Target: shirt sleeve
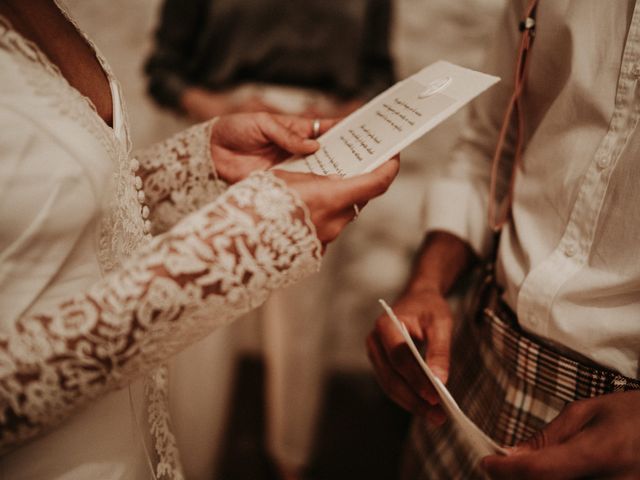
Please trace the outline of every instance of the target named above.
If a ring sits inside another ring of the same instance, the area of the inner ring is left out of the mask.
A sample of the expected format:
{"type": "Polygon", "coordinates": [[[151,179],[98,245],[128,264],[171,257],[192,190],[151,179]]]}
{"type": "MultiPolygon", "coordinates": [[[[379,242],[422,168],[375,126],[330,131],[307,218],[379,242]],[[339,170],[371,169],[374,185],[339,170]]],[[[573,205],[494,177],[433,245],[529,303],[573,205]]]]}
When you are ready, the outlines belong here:
{"type": "Polygon", "coordinates": [[[146,203],[150,209],[150,219],[152,223],[152,231],[155,235],[169,229],[185,216],[212,201],[229,186],[217,176],[210,146],[211,129],[216,120],[213,120],[198,124],[148,148],[134,152],[134,161],[138,163],[138,173],[141,179],[146,203]]]}
{"type": "MultiPolygon", "coordinates": [[[[471,104],[467,112],[467,116],[459,141],[450,158],[436,166],[433,175],[426,181],[424,199],[424,227],[426,231],[441,230],[454,234],[469,243],[477,255],[484,257],[490,252],[492,235],[488,220],[488,205],[491,164],[504,114],[513,90],[516,60],[520,35],[518,26],[522,12],[520,2],[510,2],[492,43],[483,71],[500,77],[501,81],[471,104]]],[[[498,180],[498,192],[505,191],[511,170],[514,147],[514,133],[512,128],[508,133],[498,180]]]]}

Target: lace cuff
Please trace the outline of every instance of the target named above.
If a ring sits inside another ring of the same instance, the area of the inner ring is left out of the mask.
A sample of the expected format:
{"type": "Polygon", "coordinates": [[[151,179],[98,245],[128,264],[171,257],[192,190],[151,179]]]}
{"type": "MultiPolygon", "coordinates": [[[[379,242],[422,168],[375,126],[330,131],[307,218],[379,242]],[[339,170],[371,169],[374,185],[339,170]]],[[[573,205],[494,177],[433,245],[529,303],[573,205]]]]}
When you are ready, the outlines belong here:
{"type": "Polygon", "coordinates": [[[142,186],[147,204],[150,209],[150,217],[152,224],[152,233],[157,234],[166,231],[187,215],[215,199],[228,186],[217,176],[211,154],[210,146],[211,128],[217,119],[196,125],[144,150],[135,152],[139,167],[138,172],[142,180],[142,186]]]}
{"type": "Polygon", "coordinates": [[[319,269],[322,248],[303,202],[279,180],[268,172],[254,174],[229,189],[219,199],[185,218],[168,232],[153,239],[119,269],[110,274],[84,294],[71,298],[52,311],[19,319],[12,334],[0,337],[0,449],[4,450],[70,415],[82,405],[109,390],[120,387],[153,368],[184,347],[263,302],[271,290],[283,287],[319,269]]]}

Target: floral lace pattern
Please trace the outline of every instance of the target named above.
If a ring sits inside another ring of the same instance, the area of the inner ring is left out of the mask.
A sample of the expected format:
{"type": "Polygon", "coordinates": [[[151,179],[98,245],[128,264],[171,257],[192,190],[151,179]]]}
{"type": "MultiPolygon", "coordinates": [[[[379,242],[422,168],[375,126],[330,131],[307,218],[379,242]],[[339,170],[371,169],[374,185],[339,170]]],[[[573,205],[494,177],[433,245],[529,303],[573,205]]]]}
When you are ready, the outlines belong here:
{"type": "Polygon", "coordinates": [[[108,391],[125,385],[144,372],[148,372],[182,348],[263,302],[271,289],[283,287],[317,270],[320,262],[321,248],[303,202],[270,173],[258,173],[235,185],[216,201],[188,216],[168,232],[155,238],[124,263],[122,268],[108,275],[86,293],[66,301],[57,310],[19,319],[12,334],[0,339],[0,449],[6,449],[17,442],[25,440],[65,418],[82,405],[108,391]]]}
{"type": "MultiPolygon", "coordinates": [[[[303,203],[270,173],[254,176],[231,189],[226,195],[185,220],[178,227],[148,244],[144,203],[148,203],[154,232],[165,231],[186,215],[212,201],[226,186],[217,179],[211,158],[209,144],[211,122],[199,125],[139,154],[140,178],[136,178],[129,154],[130,147],[123,97],[119,97],[125,138],[118,140],[113,131],[100,119],[90,101],[67,83],[57,67],[32,43],[25,39],[0,15],[0,47],[10,51],[35,94],[45,99],[61,113],[83,125],[102,145],[114,163],[111,191],[100,226],[97,256],[106,278],[85,294],[65,302],[55,311],[20,319],[11,335],[0,336],[0,450],[7,450],[65,419],[81,406],[147,372],[145,386],[148,419],[155,455],[155,478],[181,480],[183,476],[177,446],[169,424],[167,369],[161,365],[171,354],[262,302],[270,289],[285,285],[318,268],[321,249],[303,203]]],[[[111,83],[118,85],[102,55],[87,38],[111,83]]]]}
{"type": "Polygon", "coordinates": [[[147,401],[147,413],[151,436],[153,440],[153,447],[158,457],[155,467],[155,480],[184,480],[183,470],[178,449],[171,425],[168,394],[169,388],[169,370],[165,365],[157,368],[145,378],[145,397],[147,401]]]}
{"type": "Polygon", "coordinates": [[[135,155],[141,168],[140,173],[147,203],[150,208],[150,217],[154,234],[166,231],[187,215],[214,199],[226,186],[216,175],[211,157],[210,139],[213,120],[192,127],[135,155]]]}

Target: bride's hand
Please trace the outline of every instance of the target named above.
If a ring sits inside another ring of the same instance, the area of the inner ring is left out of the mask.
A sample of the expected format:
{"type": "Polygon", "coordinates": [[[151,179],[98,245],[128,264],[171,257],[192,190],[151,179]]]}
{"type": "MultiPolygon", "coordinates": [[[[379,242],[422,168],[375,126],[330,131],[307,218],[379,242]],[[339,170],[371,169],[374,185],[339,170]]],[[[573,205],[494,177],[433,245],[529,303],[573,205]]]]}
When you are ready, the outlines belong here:
{"type": "MultiPolygon", "coordinates": [[[[307,155],[316,151],[320,145],[313,138],[313,120],[299,117],[266,113],[242,113],[222,116],[214,123],[211,133],[211,154],[217,174],[221,179],[230,184],[240,181],[254,171],[265,170],[293,155],[307,155]]],[[[323,133],[336,123],[336,120],[320,120],[319,134],[323,133]]]]}
{"type": "Polygon", "coordinates": [[[335,239],[349,222],[353,220],[356,213],[354,204],[361,210],[370,199],[374,198],[384,193],[396,176],[399,170],[399,157],[395,156],[372,172],[345,179],[335,176],[320,176],[308,173],[295,173],[274,169],[273,174],[285,181],[289,187],[297,192],[308,207],[320,241],[325,245],[335,239]]]}

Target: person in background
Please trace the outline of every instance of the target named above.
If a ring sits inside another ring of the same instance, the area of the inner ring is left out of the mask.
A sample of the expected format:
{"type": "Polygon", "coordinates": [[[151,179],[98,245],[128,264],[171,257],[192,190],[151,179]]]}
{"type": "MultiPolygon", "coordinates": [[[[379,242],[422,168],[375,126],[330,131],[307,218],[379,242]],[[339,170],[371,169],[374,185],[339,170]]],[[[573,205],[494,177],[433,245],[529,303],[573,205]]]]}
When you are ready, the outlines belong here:
{"type": "Polygon", "coordinates": [[[516,479],[640,478],[640,404],[640,270],[635,249],[640,233],[640,221],[637,215],[640,142],[638,126],[638,94],[640,34],[640,2],[510,1],[485,68],[503,81],[473,104],[463,137],[439,176],[433,176],[425,186],[426,236],[405,291],[395,304],[394,310],[424,348],[427,361],[474,422],[500,444],[513,447],[507,456],[478,458],[446,420],[435,393],[387,316],[380,316],[366,344],[382,386],[395,401],[426,421],[415,422],[403,473],[405,479],[493,478],[516,479]],[[492,269],[472,311],[457,327],[444,297],[477,259],[485,259],[492,269]],[[500,231],[496,248],[493,231],[500,231]]]}
{"type": "Polygon", "coordinates": [[[243,0],[167,0],[164,4],[153,51],[146,65],[149,92],[159,104],[185,113],[197,120],[203,120],[225,113],[244,111],[283,111],[311,116],[336,117],[345,115],[393,83],[393,74],[388,49],[390,0],[310,0],[303,2],[280,0],[257,1],[243,0]]]}
{"type": "MultiPolygon", "coordinates": [[[[390,0],[311,0],[300,2],[285,0],[166,0],[163,6],[154,46],[145,68],[148,79],[148,91],[158,104],[196,120],[204,120],[222,113],[256,111],[283,112],[311,117],[342,117],[394,83],[394,77],[389,45],[392,6],[390,0]]],[[[330,268],[296,287],[272,296],[260,311],[261,342],[266,360],[266,401],[267,447],[281,478],[299,478],[309,461],[322,394],[327,320],[321,315],[334,289],[329,287],[336,270],[330,268]]]]}

